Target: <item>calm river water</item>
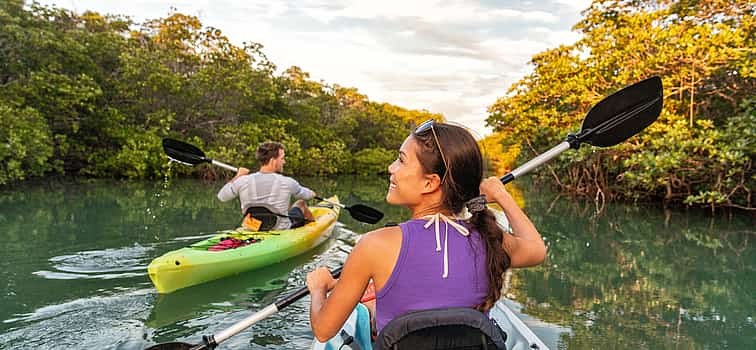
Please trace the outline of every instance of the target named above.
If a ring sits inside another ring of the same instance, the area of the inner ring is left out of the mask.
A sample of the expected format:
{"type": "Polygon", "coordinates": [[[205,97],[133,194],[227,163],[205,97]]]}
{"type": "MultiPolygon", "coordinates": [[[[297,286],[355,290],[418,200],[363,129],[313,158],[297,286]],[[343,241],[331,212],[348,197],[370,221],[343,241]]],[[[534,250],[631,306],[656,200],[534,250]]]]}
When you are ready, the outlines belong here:
{"type": "MultiPolygon", "coordinates": [[[[304,275],[318,265],[339,266],[357,235],[377,227],[356,222],[344,211],[332,238],[311,252],[267,269],[254,271],[164,295],[157,295],[146,273],[146,265],[157,256],[201,239],[214,231],[233,227],[239,221],[237,203],[219,203],[214,197],[221,184],[186,179],[163,182],[98,181],[23,184],[0,192],[0,238],[4,246],[0,259],[0,349],[141,349],[153,343],[177,340],[197,343],[202,335],[216,333],[290,292],[304,285],[304,275]]],[[[593,203],[560,198],[523,183],[526,209],[549,246],[549,259],[541,267],[511,272],[506,293],[527,324],[553,349],[752,349],[756,343],[756,263],[754,217],[743,214],[713,217],[702,211],[665,210],[657,207],[610,204],[598,215],[593,203]]],[[[307,313],[309,302],[307,298],[229,339],[221,349],[307,349],[311,338],[307,313]]],[[[408,216],[405,210],[387,206],[383,200],[387,186],[386,179],[344,177],[332,179],[299,179],[322,195],[338,194],[345,204],[363,203],[385,211],[387,221],[401,221],[408,216]]]]}

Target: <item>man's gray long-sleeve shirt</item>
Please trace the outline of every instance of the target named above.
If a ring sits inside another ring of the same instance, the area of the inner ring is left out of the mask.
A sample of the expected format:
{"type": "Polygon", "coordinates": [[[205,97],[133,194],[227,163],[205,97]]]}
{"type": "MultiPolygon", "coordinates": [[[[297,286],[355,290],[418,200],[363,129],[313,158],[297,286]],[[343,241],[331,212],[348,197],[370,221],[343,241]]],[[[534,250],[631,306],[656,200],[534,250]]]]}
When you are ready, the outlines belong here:
{"type": "MultiPolygon", "coordinates": [[[[217,194],[218,199],[224,202],[231,200],[237,197],[240,198],[242,213],[250,206],[265,206],[277,213],[283,215],[288,215],[290,200],[292,196],[298,199],[312,199],[316,194],[311,190],[301,185],[295,180],[289,177],[276,173],[265,173],[257,172],[251,174],[242,176],[233,181],[226,184],[217,194]]],[[[288,229],[291,224],[289,219],[284,217],[279,217],[277,224],[273,229],[276,230],[288,229]]]]}

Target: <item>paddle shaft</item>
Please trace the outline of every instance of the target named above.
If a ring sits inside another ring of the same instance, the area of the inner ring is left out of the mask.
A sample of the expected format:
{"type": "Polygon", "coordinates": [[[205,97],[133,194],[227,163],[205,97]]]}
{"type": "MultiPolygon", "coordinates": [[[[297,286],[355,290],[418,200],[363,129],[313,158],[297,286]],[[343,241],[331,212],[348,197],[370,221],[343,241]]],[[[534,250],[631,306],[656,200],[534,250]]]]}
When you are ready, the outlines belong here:
{"type": "MultiPolygon", "coordinates": [[[[307,287],[303,287],[298,290],[280,299],[274,303],[240,321],[228,328],[220,332],[216,335],[207,336],[203,337],[204,341],[212,348],[234,335],[238,333],[259,321],[279,311],[309,294],[309,291],[307,287]]],[[[335,279],[339,277],[343,267],[340,267],[330,272],[335,279]]]]}
{"type": "Polygon", "coordinates": [[[218,161],[217,160],[207,159],[209,160],[211,164],[221,167],[234,172],[238,172],[238,168],[232,166],[218,161]]]}
{"type": "MultiPolygon", "coordinates": [[[[211,164],[221,167],[234,172],[238,172],[238,168],[232,166],[218,161],[207,158],[207,160],[209,160],[211,164]]],[[[314,198],[318,200],[326,202],[330,204],[339,206],[342,208],[347,208],[347,206],[343,204],[334,202],[321,197],[315,196],[314,198]]]]}
{"type": "MultiPolygon", "coordinates": [[[[367,222],[373,224],[379,221],[383,216],[383,214],[374,209],[363,206],[361,211],[352,207],[320,197],[314,196],[315,199],[326,202],[330,204],[335,205],[347,210],[349,213],[359,221],[367,222]]],[[[238,168],[232,166],[215,160],[208,159],[211,164],[236,172],[238,172],[238,168]]],[[[277,214],[276,215],[289,218],[288,216],[277,214]]]]}
{"type": "Polygon", "coordinates": [[[506,184],[521,176],[526,174],[557,156],[571,147],[570,141],[565,141],[545,152],[533,159],[520,166],[499,179],[504,184],[506,184]]]}
{"type": "Polygon", "coordinates": [[[375,224],[383,218],[384,214],[376,209],[360,204],[356,204],[352,206],[347,206],[343,204],[335,202],[316,196],[314,198],[340,207],[348,211],[352,217],[359,221],[371,224],[375,224]]]}
{"type": "Polygon", "coordinates": [[[321,201],[326,202],[333,205],[336,205],[342,208],[349,210],[349,209],[346,205],[339,203],[330,201],[330,200],[320,197],[316,196],[314,198],[321,201]]]}
{"type": "MultiPolygon", "coordinates": [[[[164,151],[171,161],[173,161],[190,166],[197,165],[203,163],[209,163],[237,173],[239,169],[230,165],[206,157],[203,151],[195,146],[182,141],[168,138],[164,138],[162,142],[164,151]]],[[[316,197],[316,198],[347,210],[354,219],[370,224],[375,224],[383,218],[384,214],[378,210],[361,204],[357,204],[352,206],[348,206],[316,197]]]]}
{"type": "Polygon", "coordinates": [[[569,134],[563,142],[522,165],[499,179],[504,184],[508,183],[521,176],[526,174],[570,148],[578,149],[583,142],[602,147],[612,146],[623,141],[642,130],[655,121],[661,110],[663,96],[661,79],[657,77],[652,77],[624,88],[607,97],[592,107],[584,119],[580,132],[576,134],[569,134]]]}

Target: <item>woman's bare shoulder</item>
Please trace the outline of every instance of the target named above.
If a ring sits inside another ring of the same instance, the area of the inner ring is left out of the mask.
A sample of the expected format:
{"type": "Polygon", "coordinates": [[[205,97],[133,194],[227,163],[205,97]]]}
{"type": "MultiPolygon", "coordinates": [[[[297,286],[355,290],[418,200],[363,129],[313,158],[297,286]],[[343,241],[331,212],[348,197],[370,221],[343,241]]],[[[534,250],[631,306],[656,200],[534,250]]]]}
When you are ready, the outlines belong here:
{"type": "Polygon", "coordinates": [[[401,244],[402,234],[401,228],[398,226],[387,226],[389,227],[384,227],[368,232],[361,236],[354,250],[359,250],[363,248],[368,248],[368,250],[373,252],[380,251],[384,248],[392,247],[401,244]]]}
{"type": "Polygon", "coordinates": [[[396,226],[388,226],[377,229],[369,232],[365,234],[360,238],[360,242],[366,239],[368,243],[369,242],[377,243],[376,241],[394,240],[398,237],[401,238],[401,229],[398,225],[396,226]]]}
{"type": "Polygon", "coordinates": [[[402,232],[400,226],[392,226],[380,228],[364,234],[358,242],[350,255],[349,259],[353,259],[356,266],[369,273],[370,277],[383,283],[390,275],[401,249],[402,241],[402,232]]]}

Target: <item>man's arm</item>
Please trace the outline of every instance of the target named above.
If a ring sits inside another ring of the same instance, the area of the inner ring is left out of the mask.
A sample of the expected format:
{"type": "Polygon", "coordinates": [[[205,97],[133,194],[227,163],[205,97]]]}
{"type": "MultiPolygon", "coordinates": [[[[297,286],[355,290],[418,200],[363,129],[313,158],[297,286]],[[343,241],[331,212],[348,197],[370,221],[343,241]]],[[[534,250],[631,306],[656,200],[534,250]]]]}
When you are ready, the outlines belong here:
{"type": "Polygon", "coordinates": [[[230,180],[229,183],[233,182],[242,176],[247,175],[249,174],[250,170],[246,168],[242,167],[240,167],[239,169],[238,167],[235,177],[230,180]]]}
{"type": "Polygon", "coordinates": [[[315,192],[308,188],[300,185],[296,180],[290,178],[291,180],[292,192],[293,196],[297,199],[301,199],[308,200],[313,198],[317,195],[315,192]]]}
{"type": "Polygon", "coordinates": [[[234,185],[236,180],[245,175],[249,174],[249,169],[241,167],[237,171],[236,176],[223,186],[219,192],[218,191],[217,197],[220,201],[225,202],[233,199],[238,196],[238,189],[234,185]]]}

